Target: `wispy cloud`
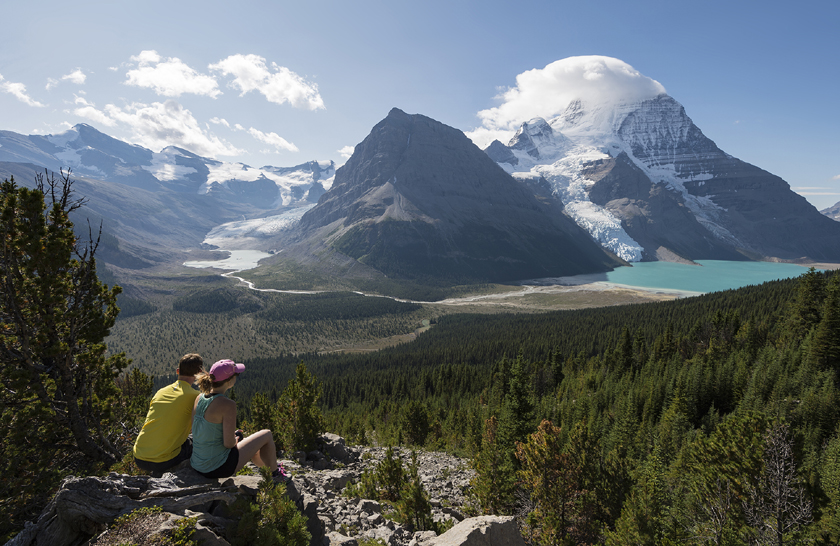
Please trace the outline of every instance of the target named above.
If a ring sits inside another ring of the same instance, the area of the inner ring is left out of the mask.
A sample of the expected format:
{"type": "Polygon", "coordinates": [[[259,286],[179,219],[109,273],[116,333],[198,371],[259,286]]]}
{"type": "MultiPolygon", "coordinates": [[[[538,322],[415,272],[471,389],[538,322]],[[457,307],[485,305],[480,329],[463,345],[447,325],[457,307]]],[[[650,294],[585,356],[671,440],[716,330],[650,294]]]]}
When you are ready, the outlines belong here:
{"type": "Polygon", "coordinates": [[[274,150],[262,150],[262,153],[280,153],[281,151],[300,152],[297,146],[274,132],[266,133],[253,127],[247,128],[238,123],[231,125],[227,120],[216,117],[210,120],[211,123],[222,125],[235,131],[246,132],[255,139],[266,144],[273,146],[274,150]]]}
{"type": "Polygon", "coordinates": [[[292,152],[298,152],[299,150],[295,145],[287,141],[274,132],[266,133],[252,127],[247,132],[256,139],[262,142],[275,147],[275,151],[286,150],[292,152]]]}
{"type": "Polygon", "coordinates": [[[837,175],[832,177],[832,180],[840,180],[840,174],[837,175]]]}
{"type": "Polygon", "coordinates": [[[45,105],[30,97],[26,90],[25,84],[6,81],[4,77],[0,74],[0,91],[8,93],[14,96],[19,100],[30,106],[37,107],[44,107],[45,105]]]}
{"type": "Polygon", "coordinates": [[[140,87],[152,89],[159,95],[170,97],[177,97],[183,94],[192,94],[209,96],[214,98],[221,94],[216,81],[212,76],[201,74],[177,58],[163,58],[155,50],[144,50],[139,55],[131,57],[131,61],[137,63],[137,67],[127,72],[125,84],[140,87]]]}
{"type": "Polygon", "coordinates": [[[63,76],[59,79],[51,78],[47,78],[46,90],[49,90],[57,85],[62,81],[67,81],[79,85],[83,85],[86,81],[87,76],[81,69],[77,68],[76,70],[63,76]]]}
{"type": "Polygon", "coordinates": [[[270,68],[266,63],[266,59],[260,56],[252,54],[247,55],[237,54],[228,57],[214,64],[208,65],[211,70],[220,72],[224,76],[235,76],[229,85],[239,90],[241,96],[251,91],[256,91],[264,95],[269,102],[280,104],[289,103],[292,107],[316,110],[325,108],[323,100],[319,93],[317,84],[307,81],[302,77],[285,67],[280,66],[272,62],[270,68]]]}
{"type": "MultiPolygon", "coordinates": [[[[800,188],[795,188],[794,191],[800,195],[805,196],[840,196],[840,192],[836,191],[814,191],[814,189],[803,188],[804,191],[800,191],[800,188]]],[[[820,188],[815,188],[816,190],[820,190],[820,188]]]]}

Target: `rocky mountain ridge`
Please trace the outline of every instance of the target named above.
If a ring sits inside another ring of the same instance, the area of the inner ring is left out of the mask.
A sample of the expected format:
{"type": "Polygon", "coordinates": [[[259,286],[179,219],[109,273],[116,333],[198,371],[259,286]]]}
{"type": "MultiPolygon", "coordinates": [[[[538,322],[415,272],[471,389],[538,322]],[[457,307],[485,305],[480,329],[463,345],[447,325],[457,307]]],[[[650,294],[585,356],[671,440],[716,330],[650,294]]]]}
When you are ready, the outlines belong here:
{"type": "Polygon", "coordinates": [[[233,163],[202,157],[182,148],[169,146],[157,152],[113,138],[86,124],[79,124],[58,135],[23,135],[9,131],[0,131],[0,162],[29,163],[54,171],[72,169],[75,176],[107,181],[156,193],[170,192],[217,196],[228,202],[247,204],[260,209],[271,209],[315,203],[330,185],[336,168],[333,162],[310,161],[293,167],[279,167],[267,166],[257,168],[241,163],[233,163]]]}
{"type": "MultiPolygon", "coordinates": [[[[286,485],[286,493],[307,519],[307,527],[312,536],[311,545],[331,545],[354,546],[361,540],[379,540],[390,546],[423,546],[504,544],[525,545],[512,518],[489,516],[470,518],[465,515],[466,494],[472,473],[465,460],[442,453],[418,452],[419,474],[429,497],[435,521],[448,522],[449,530],[440,536],[432,531],[414,531],[393,520],[387,506],[377,500],[353,498],[341,494],[348,484],[359,480],[362,472],[373,468],[385,457],[385,449],[345,445],[344,439],[328,433],[322,439],[321,450],[308,453],[300,452],[282,461],[293,477],[286,485]]],[[[232,524],[227,507],[238,496],[255,497],[261,480],[260,475],[242,475],[213,481],[198,475],[186,462],[159,477],[123,475],[112,473],[105,477],[68,477],[37,522],[28,524],[7,546],[26,546],[35,545],[68,546],[90,537],[103,536],[109,524],[120,515],[144,506],[160,506],[168,516],[151,534],[171,529],[179,519],[197,517],[197,537],[207,546],[226,546],[225,529],[232,524]]],[[[397,453],[406,465],[410,455],[410,450],[397,448],[397,453]]]]}

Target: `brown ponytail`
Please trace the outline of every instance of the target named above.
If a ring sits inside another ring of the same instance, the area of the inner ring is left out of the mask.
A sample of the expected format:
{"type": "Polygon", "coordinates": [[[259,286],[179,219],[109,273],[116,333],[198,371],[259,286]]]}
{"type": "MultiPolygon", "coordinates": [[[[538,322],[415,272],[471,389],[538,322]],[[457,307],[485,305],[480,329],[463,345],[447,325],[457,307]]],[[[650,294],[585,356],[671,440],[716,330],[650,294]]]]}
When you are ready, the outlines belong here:
{"type": "Polygon", "coordinates": [[[215,377],[211,374],[205,371],[202,371],[195,375],[195,380],[201,392],[208,395],[212,389],[220,387],[235,376],[233,376],[224,381],[214,381],[215,377]]]}

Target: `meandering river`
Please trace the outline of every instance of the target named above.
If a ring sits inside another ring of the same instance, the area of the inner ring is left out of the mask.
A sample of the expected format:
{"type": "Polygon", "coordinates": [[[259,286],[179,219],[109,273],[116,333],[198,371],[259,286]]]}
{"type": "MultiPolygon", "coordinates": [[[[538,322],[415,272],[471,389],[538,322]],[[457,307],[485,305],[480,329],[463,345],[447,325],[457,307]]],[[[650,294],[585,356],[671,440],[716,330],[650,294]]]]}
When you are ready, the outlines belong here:
{"type": "MultiPolygon", "coordinates": [[[[639,262],[630,267],[621,267],[606,273],[530,280],[517,283],[525,287],[542,286],[568,286],[593,285],[601,289],[616,287],[658,292],[674,292],[681,296],[689,296],[759,284],[769,281],[800,276],[807,270],[804,266],[789,263],[716,261],[697,261],[698,265],[691,265],[668,262],[639,262]]],[[[254,290],[274,292],[307,294],[317,292],[294,290],[259,289],[250,282],[233,274],[257,267],[260,260],[272,255],[258,250],[231,250],[228,258],[212,261],[190,261],[183,264],[188,267],[203,268],[215,268],[225,270],[224,276],[236,278],[254,290]]],[[[521,294],[524,288],[516,288],[510,294],[521,294]]]]}

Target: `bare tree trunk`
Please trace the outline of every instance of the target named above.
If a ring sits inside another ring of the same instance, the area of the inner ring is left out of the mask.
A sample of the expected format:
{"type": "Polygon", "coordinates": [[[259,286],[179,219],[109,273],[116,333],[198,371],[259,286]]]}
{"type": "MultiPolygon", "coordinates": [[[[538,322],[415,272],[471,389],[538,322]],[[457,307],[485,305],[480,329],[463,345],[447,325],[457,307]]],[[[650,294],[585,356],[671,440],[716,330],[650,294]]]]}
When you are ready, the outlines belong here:
{"type": "Polygon", "coordinates": [[[812,521],[812,502],[807,498],[799,479],[791,441],[787,425],[777,425],[767,434],[765,442],[764,470],[756,486],[751,490],[749,499],[744,502],[744,510],[748,523],[754,528],[757,543],[763,546],[783,546],[805,526],[812,521]]]}

